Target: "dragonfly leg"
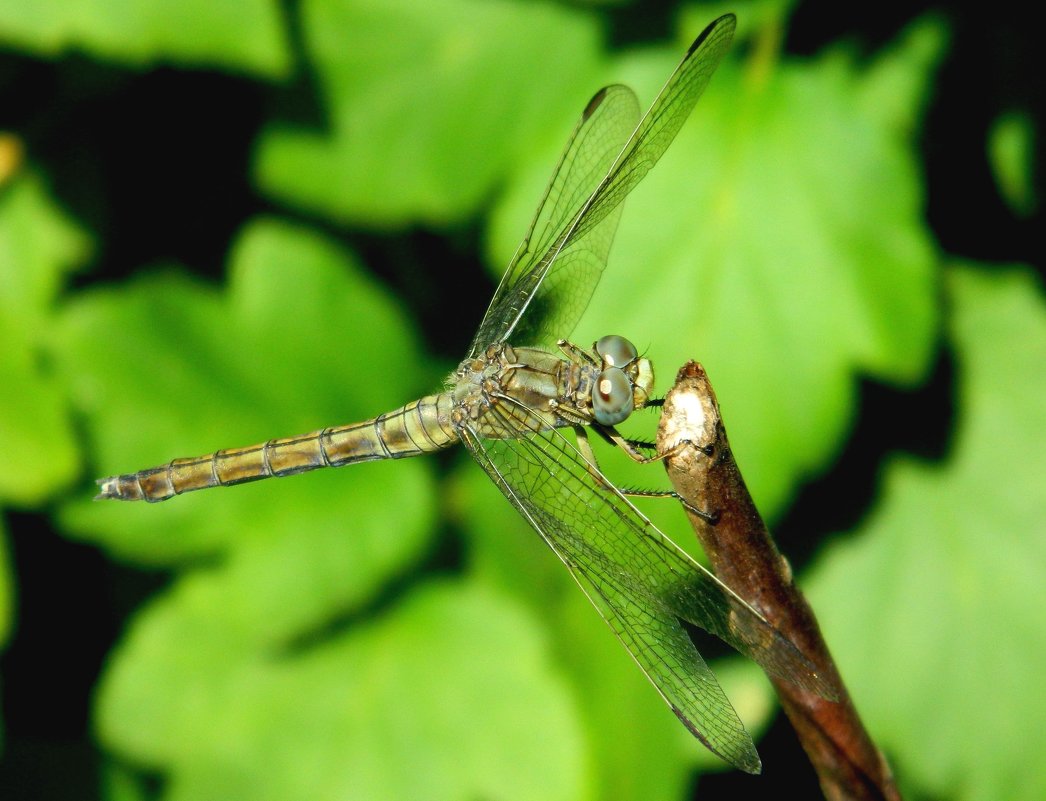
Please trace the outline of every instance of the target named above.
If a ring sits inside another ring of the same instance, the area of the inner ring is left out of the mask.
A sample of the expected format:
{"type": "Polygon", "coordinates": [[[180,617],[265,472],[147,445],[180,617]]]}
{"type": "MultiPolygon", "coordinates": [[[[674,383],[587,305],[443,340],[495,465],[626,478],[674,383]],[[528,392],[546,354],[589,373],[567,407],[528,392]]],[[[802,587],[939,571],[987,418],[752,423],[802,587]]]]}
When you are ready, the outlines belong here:
{"type": "Polygon", "coordinates": [[[582,348],[574,343],[564,339],[558,339],[556,345],[571,361],[576,361],[580,359],[589,364],[597,365],[598,363],[590,352],[582,348]]]}
{"type": "Polygon", "coordinates": [[[548,401],[549,410],[568,421],[571,426],[578,427],[586,427],[592,424],[591,418],[583,414],[569,405],[560,403],[553,398],[548,401]]]}
{"type": "MultiPolygon", "coordinates": [[[[596,481],[611,490],[616,489],[625,495],[660,496],[662,491],[629,490],[612,487],[608,481],[604,478],[598,468],[597,458],[589,440],[587,428],[581,425],[574,425],[578,449],[585,459],[590,473],[596,481]]],[[[680,497],[676,495],[687,508],[706,519],[704,514],[692,507],[680,497]]],[[[664,493],[675,495],[671,490],[664,493]]]]}
{"type": "Polygon", "coordinates": [[[651,456],[644,455],[641,450],[656,450],[656,444],[647,441],[624,438],[613,426],[593,425],[593,426],[607,442],[618,447],[637,463],[644,464],[660,461],[677,455],[686,449],[691,447],[701,451],[706,456],[711,457],[714,453],[714,447],[710,445],[704,446],[687,439],[681,439],[671,448],[662,453],[656,453],[651,456]]]}
{"type": "Polygon", "coordinates": [[[690,512],[712,525],[717,524],[720,517],[719,512],[710,512],[697,508],[676,492],[671,490],[653,490],[630,488],[619,488],[623,495],[631,497],[672,498],[676,500],[690,512]]]}
{"type": "Polygon", "coordinates": [[[641,464],[646,464],[664,459],[677,453],[675,448],[664,454],[645,455],[642,451],[656,451],[656,444],[645,441],[629,439],[622,436],[613,426],[593,425],[597,432],[609,443],[619,448],[635,461],[641,464]]]}
{"type": "Polygon", "coordinates": [[[581,452],[588,465],[590,474],[602,484],[607,485],[606,481],[602,476],[598,468],[598,462],[594,451],[589,441],[586,428],[581,425],[574,425],[578,450],[581,452]]]}
{"type": "MultiPolygon", "coordinates": [[[[614,430],[607,431],[601,426],[591,426],[609,442],[618,446],[640,463],[648,464],[675,454],[684,447],[693,444],[688,442],[682,442],[666,453],[651,457],[644,456],[639,452],[639,448],[651,449],[655,447],[652,443],[625,439],[614,430]]],[[[669,490],[626,488],[618,488],[623,495],[630,497],[674,498],[689,511],[712,525],[717,523],[720,516],[718,512],[709,512],[695,507],[675,491],[669,490]]],[[[598,463],[585,426],[575,425],[577,445],[589,465],[590,472],[601,484],[609,485],[598,469],[598,463]]],[[[711,449],[700,449],[708,455],[711,449]]]]}
{"type": "MultiPolygon", "coordinates": [[[[575,428],[580,438],[587,435],[587,428],[593,429],[610,444],[619,448],[635,461],[642,464],[658,461],[677,454],[684,447],[690,444],[689,441],[683,441],[665,454],[656,454],[648,457],[642,453],[643,450],[652,451],[656,450],[656,444],[648,441],[624,438],[614,427],[599,424],[569,406],[562,404],[553,399],[548,402],[550,410],[567,420],[575,428]]],[[[586,455],[592,454],[590,448],[586,455]]],[[[702,449],[709,455],[710,451],[702,449]]]]}

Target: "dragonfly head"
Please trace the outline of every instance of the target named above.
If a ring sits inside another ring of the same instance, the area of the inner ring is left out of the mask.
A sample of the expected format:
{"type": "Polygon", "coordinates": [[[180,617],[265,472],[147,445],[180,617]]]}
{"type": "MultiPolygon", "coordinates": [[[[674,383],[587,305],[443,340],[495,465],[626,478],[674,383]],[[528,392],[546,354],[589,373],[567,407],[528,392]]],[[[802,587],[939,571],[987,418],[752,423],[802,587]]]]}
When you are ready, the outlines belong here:
{"type": "Polygon", "coordinates": [[[640,357],[634,345],[623,337],[612,335],[601,338],[592,347],[602,366],[602,371],[597,379],[592,396],[593,415],[598,423],[611,426],[619,423],[626,419],[634,409],[643,407],[648,401],[654,378],[652,365],[648,359],[640,357]]]}

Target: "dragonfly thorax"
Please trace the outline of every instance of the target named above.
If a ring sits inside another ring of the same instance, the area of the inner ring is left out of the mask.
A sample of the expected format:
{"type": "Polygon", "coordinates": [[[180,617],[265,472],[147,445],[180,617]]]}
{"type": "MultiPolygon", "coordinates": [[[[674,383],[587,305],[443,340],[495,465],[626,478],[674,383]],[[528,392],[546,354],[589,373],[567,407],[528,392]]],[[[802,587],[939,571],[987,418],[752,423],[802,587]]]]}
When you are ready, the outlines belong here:
{"type": "Polygon", "coordinates": [[[575,425],[615,425],[648,402],[653,383],[653,370],[649,360],[639,357],[631,343],[620,337],[604,337],[589,351],[564,343],[559,354],[538,348],[515,347],[502,343],[490,346],[482,355],[463,361],[451,377],[449,390],[454,400],[453,424],[470,426],[480,436],[499,438],[519,436],[518,421],[529,412],[529,428],[537,430],[575,425]]]}

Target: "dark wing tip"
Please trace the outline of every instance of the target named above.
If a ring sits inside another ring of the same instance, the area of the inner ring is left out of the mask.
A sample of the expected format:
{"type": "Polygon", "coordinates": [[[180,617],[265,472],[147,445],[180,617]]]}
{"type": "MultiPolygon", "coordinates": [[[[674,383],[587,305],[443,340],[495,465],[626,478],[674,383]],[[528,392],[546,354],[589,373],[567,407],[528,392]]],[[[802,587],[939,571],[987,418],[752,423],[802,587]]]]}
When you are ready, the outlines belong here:
{"type": "Polygon", "coordinates": [[[610,87],[606,86],[597,91],[590,100],[583,111],[582,118],[582,122],[588,120],[595,112],[604,101],[609,91],[610,87]]]}
{"type": "Polygon", "coordinates": [[[731,12],[721,16],[709,23],[693,42],[686,53],[688,57],[694,53],[700,47],[714,34],[718,37],[725,37],[729,43],[732,38],[736,27],[737,19],[735,14],[731,12]]]}

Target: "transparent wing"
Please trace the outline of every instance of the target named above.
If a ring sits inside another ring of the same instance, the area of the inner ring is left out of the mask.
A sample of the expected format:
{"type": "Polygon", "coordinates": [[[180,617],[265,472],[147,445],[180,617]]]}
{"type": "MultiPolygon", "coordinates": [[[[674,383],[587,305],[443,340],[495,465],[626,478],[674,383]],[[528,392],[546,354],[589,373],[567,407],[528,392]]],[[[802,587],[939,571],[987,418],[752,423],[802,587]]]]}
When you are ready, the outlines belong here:
{"type": "Polygon", "coordinates": [[[634,96],[626,87],[610,86],[595,95],[575,129],[530,229],[502,280],[472,344],[470,355],[476,355],[490,344],[512,337],[520,344],[543,345],[570,334],[589,301],[605,265],[624,197],[636,186],[668,148],[698,100],[730,44],[736,25],[735,16],[728,14],[712,22],[694,42],[641,121],[631,132],[624,131],[633,114],[634,96]],[[618,151],[613,146],[618,140],[624,143],[618,151]]]}
{"type": "MultiPolygon", "coordinates": [[[[589,243],[580,243],[575,256],[558,262],[554,271],[546,272],[541,256],[550,256],[560,249],[552,247],[571,226],[611,167],[635,128],[639,117],[638,99],[630,88],[620,85],[611,85],[600,90],[590,101],[569,139],[529,229],[505,273],[471,346],[470,356],[478,356],[489,344],[504,340],[513,330],[510,324],[516,322],[520,313],[532,299],[534,286],[544,278],[551,283],[567,284],[551,294],[543,289],[543,294],[555,298],[559,313],[550,308],[544,308],[549,328],[561,317],[568,330],[557,336],[566,337],[583,312],[591,293],[583,287],[594,288],[605,265],[620,213],[608,215],[599,231],[593,231],[589,243]]],[[[537,338],[520,338],[518,342],[529,345],[543,344],[537,338]]]]}
{"type": "Polygon", "coordinates": [[[758,772],[759,760],[749,735],[685,630],[683,620],[712,633],[774,674],[819,694],[830,692],[804,656],[760,615],[664,535],[600,474],[558,430],[542,430],[541,418],[510,398],[503,398],[488,411],[484,422],[504,430],[505,438],[484,439],[468,428],[460,431],[467,447],[501,490],[566,565],[594,605],[679,718],[713,751],[742,770],[758,772]]]}

